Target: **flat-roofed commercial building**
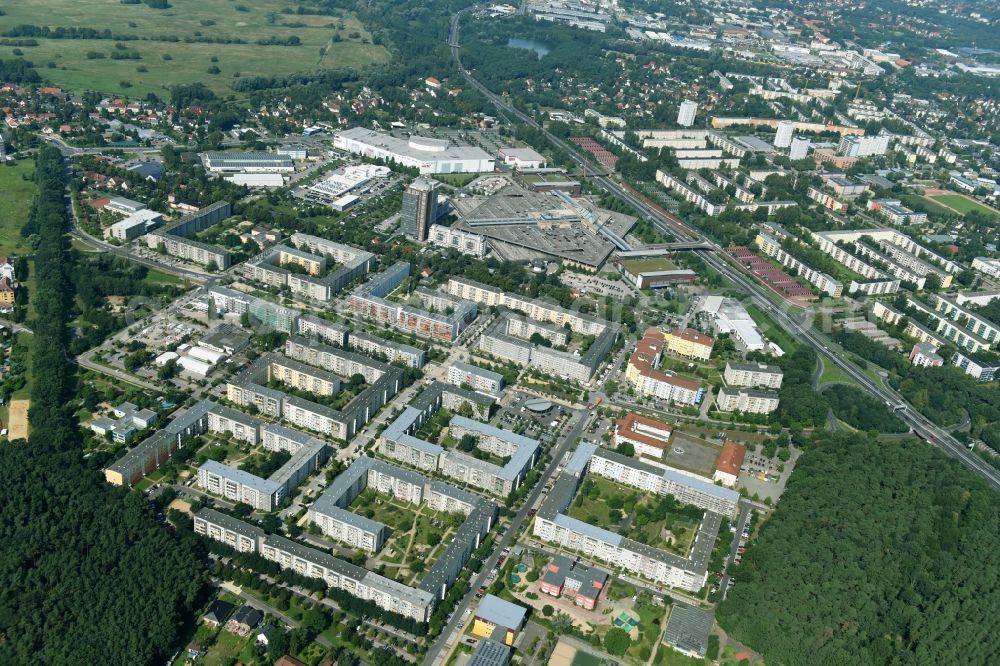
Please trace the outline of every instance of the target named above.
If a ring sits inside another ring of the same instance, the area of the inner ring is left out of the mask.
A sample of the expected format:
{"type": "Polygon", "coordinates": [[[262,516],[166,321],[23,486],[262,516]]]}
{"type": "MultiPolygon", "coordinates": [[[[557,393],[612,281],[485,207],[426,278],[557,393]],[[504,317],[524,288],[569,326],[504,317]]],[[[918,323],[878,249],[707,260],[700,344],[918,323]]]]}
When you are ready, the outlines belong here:
{"type": "Polygon", "coordinates": [[[202,154],[202,161],[205,168],[209,173],[219,174],[250,173],[290,173],[294,171],[294,164],[290,156],[263,151],[254,152],[207,152],[202,154]]]}
{"type": "Polygon", "coordinates": [[[493,172],[495,164],[494,158],[478,147],[453,144],[450,140],[424,137],[413,135],[403,138],[358,127],[337,132],[334,137],[334,148],[355,154],[417,169],[420,174],[493,172]]]}
{"type": "Polygon", "coordinates": [[[723,377],[728,385],[740,387],[763,387],[775,389],[780,388],[783,378],[783,372],[779,366],[760,363],[735,363],[728,360],[723,377]]]}

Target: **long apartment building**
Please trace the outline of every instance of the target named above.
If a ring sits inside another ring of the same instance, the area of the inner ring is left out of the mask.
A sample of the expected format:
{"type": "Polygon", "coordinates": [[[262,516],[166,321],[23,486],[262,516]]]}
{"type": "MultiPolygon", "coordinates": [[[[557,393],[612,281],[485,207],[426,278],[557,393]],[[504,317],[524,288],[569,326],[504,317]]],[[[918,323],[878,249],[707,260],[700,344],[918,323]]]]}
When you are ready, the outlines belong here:
{"type": "Polygon", "coordinates": [[[224,270],[231,265],[231,253],[226,249],[196,240],[193,235],[231,216],[231,205],[225,201],[218,201],[195,212],[189,214],[146,235],[147,246],[156,251],[162,246],[166,254],[206,266],[214,263],[219,270],[224,270]]]}
{"type": "Polygon", "coordinates": [[[674,470],[659,468],[600,448],[593,444],[582,443],[578,448],[539,509],[533,527],[534,536],[609,564],[632,575],[640,575],[658,583],[690,591],[699,591],[706,583],[711,553],[724,515],[733,515],[739,495],[734,491],[714,485],[708,480],[674,470]],[[673,494],[681,501],[696,502],[723,509],[723,514],[707,509],[692,547],[686,557],[665,552],[571,517],[565,514],[587,471],[652,493],[673,494]]]}
{"type": "Polygon", "coordinates": [[[323,464],[328,456],[328,447],[317,439],[310,444],[302,447],[283,465],[266,479],[234,467],[229,466],[213,460],[206,461],[198,470],[198,486],[210,493],[236,502],[248,504],[256,510],[268,512],[275,510],[285,498],[290,496],[293,490],[306,478],[323,464]]]}
{"type": "Polygon", "coordinates": [[[756,414],[768,414],[776,410],[779,404],[778,392],[745,388],[721,387],[716,398],[716,405],[719,410],[725,412],[736,412],[756,414]]]}
{"type": "Polygon", "coordinates": [[[205,508],[200,510],[193,519],[195,533],[237,548],[240,552],[256,553],[267,560],[275,562],[282,568],[292,570],[302,575],[323,580],[329,588],[339,589],[363,600],[371,601],[384,610],[427,623],[437,602],[435,594],[401,584],[321,551],[273,534],[267,534],[264,530],[214,510],[205,508]]]}
{"type": "Polygon", "coordinates": [[[169,459],[188,437],[196,436],[206,431],[208,427],[208,412],[217,405],[209,400],[202,400],[171,420],[160,430],[141,442],[104,470],[106,481],[114,485],[123,486],[132,486],[169,459]]]}
{"type": "Polygon", "coordinates": [[[499,457],[509,457],[508,462],[502,466],[419,438],[413,434],[442,406],[459,402],[484,405],[478,394],[435,382],[418,396],[390,425],[382,434],[378,449],[385,456],[426,471],[434,471],[499,496],[506,496],[518,489],[527,473],[534,465],[540,453],[539,441],[485,423],[457,415],[452,418],[449,427],[449,434],[458,439],[468,433],[477,440],[476,447],[499,457]]]}
{"type": "Polygon", "coordinates": [[[565,345],[569,339],[568,333],[563,329],[563,337],[549,325],[543,325],[510,313],[505,313],[482,334],[479,343],[479,350],[487,354],[550,374],[585,382],[595,373],[614,345],[620,330],[619,325],[609,323],[583,353],[566,351],[542,344],[536,344],[530,341],[531,334],[538,333],[550,341],[554,338],[561,339],[560,345],[565,345]]]}
{"type": "Polygon", "coordinates": [[[356,514],[348,510],[352,502],[366,489],[412,504],[425,504],[433,510],[456,512],[469,516],[485,501],[478,496],[441,483],[430,481],[421,475],[363,455],[335,480],[310,508],[309,519],[327,536],[348,546],[375,553],[381,550],[389,531],[385,524],[356,514]]]}
{"type": "Polygon", "coordinates": [[[437,481],[430,480],[417,473],[362,455],[331,484],[310,508],[309,517],[327,535],[348,544],[357,543],[357,547],[373,552],[379,551],[387,533],[386,525],[370,519],[356,520],[347,509],[360,493],[367,489],[415,505],[425,505],[432,510],[463,514],[465,519],[442,555],[426,573],[417,588],[442,600],[448,588],[458,577],[463,566],[495,523],[498,516],[498,505],[484,498],[437,481]]]}
{"type": "Polygon", "coordinates": [[[680,377],[671,372],[665,372],[658,369],[666,344],[663,332],[655,327],[647,330],[642,339],[638,341],[626,367],[626,380],[642,395],[647,395],[681,404],[693,405],[700,402],[704,394],[704,390],[700,382],[680,377]]]}
{"type": "Polygon", "coordinates": [[[501,306],[521,313],[533,320],[561,327],[568,324],[573,332],[584,335],[598,335],[611,324],[603,319],[516,294],[506,292],[490,285],[462,278],[450,278],[447,287],[448,294],[487,306],[501,306]]]}
{"type": "Polygon", "coordinates": [[[384,339],[363,331],[349,329],[348,327],[310,314],[302,314],[298,321],[298,335],[314,338],[337,345],[341,348],[360,351],[369,356],[383,359],[389,363],[399,362],[413,368],[421,368],[427,363],[427,356],[425,351],[416,347],[384,339]]]}
{"type": "Polygon", "coordinates": [[[376,264],[375,254],[306,234],[296,233],[290,239],[291,245],[275,245],[245,263],[242,267],[242,273],[245,278],[274,287],[289,289],[293,294],[325,302],[351,283],[367,274],[376,264]]]}
{"type": "Polygon", "coordinates": [[[972,310],[958,303],[956,299],[950,296],[940,295],[932,295],[931,300],[936,311],[943,314],[953,321],[963,325],[970,332],[992,344],[996,343],[1000,337],[1000,326],[972,310]]]}
{"type": "Polygon", "coordinates": [[[453,249],[461,253],[481,258],[486,256],[489,249],[487,238],[482,235],[447,226],[434,224],[429,228],[428,243],[438,247],[443,247],[453,249]]]}
{"type": "Polygon", "coordinates": [[[370,420],[374,414],[400,390],[402,373],[399,369],[359,355],[292,335],[286,342],[286,356],[273,353],[261,355],[249,368],[227,383],[227,399],[240,406],[254,405],[260,413],[287,421],[296,426],[346,441],[370,420]],[[339,410],[266,386],[271,379],[277,379],[320,395],[333,395],[341,387],[333,383],[340,380],[335,376],[347,377],[362,373],[369,385],[339,410]]]}
{"type": "Polygon", "coordinates": [[[807,191],[807,196],[814,201],[818,203],[822,206],[838,213],[842,213],[847,211],[849,206],[846,202],[842,202],[832,195],[821,190],[815,187],[810,186],[807,191]]]}
{"type": "Polygon", "coordinates": [[[762,253],[774,259],[787,268],[795,269],[799,276],[809,282],[820,291],[834,297],[840,297],[843,292],[843,284],[827,274],[817,270],[806,264],[785,250],[779,240],[768,233],[759,232],[755,240],[755,245],[760,249],[762,253]]]}
{"type": "Polygon", "coordinates": [[[599,446],[594,452],[590,460],[589,472],[622,484],[660,495],[671,495],[680,502],[726,516],[732,516],[736,510],[739,496],[737,492],[714,485],[710,479],[672,468],[664,468],[622,455],[599,446]]]}
{"type": "Polygon", "coordinates": [[[376,275],[367,283],[355,289],[351,296],[350,305],[352,312],[363,317],[391,325],[401,330],[438,340],[448,342],[455,340],[468,325],[477,317],[478,311],[476,304],[468,300],[421,288],[416,289],[409,297],[420,302],[420,308],[392,301],[384,297],[400,286],[409,275],[410,265],[405,262],[399,262],[386,270],[376,275]]]}
{"type": "Polygon", "coordinates": [[[848,289],[849,293],[865,293],[872,295],[898,293],[900,286],[900,281],[906,279],[912,281],[922,289],[926,278],[917,275],[902,267],[872,248],[859,249],[852,244],[847,245],[831,242],[820,233],[813,232],[812,236],[817,242],[821,250],[852,271],[866,278],[865,282],[853,280],[848,289]],[[886,268],[884,270],[873,265],[873,261],[886,268]]]}
{"type": "Polygon", "coordinates": [[[774,389],[780,388],[783,378],[783,372],[779,366],[760,363],[735,363],[728,360],[723,377],[728,386],[741,387],[762,387],[774,389]]]}
{"type": "Polygon", "coordinates": [[[677,328],[663,333],[666,351],[685,358],[708,361],[714,346],[714,339],[710,336],[698,332],[690,328],[681,329],[677,328]]]}

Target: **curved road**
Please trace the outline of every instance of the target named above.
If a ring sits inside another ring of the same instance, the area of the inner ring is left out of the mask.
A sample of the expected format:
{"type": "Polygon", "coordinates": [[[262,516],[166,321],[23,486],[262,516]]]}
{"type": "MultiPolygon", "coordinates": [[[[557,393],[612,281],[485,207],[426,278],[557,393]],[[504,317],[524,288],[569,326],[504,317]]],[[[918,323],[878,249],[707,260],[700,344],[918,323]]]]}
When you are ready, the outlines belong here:
{"type": "MultiPolygon", "coordinates": [[[[654,207],[607,176],[598,175],[591,178],[598,187],[628,204],[663,231],[683,241],[704,243],[713,249],[702,253],[705,263],[753,296],[753,302],[767,311],[768,315],[800,342],[812,346],[821,357],[842,370],[872,396],[886,403],[911,427],[916,434],[956,458],[983,478],[995,489],[1000,490],[1000,471],[979,458],[950,434],[919,413],[896,392],[873,380],[835,351],[831,351],[829,340],[798,320],[789,312],[775,307],[763,285],[739,271],[719,256],[725,256],[720,247],[710,239],[694,231],[681,220],[654,207]]],[[[494,106],[539,131],[554,145],[569,155],[574,162],[591,173],[600,173],[604,170],[593,167],[574,147],[549,132],[531,117],[506,102],[473,77],[462,65],[459,53],[460,22],[462,15],[476,7],[461,10],[452,16],[449,37],[449,44],[456,64],[469,84],[486,97],[494,106]]]]}

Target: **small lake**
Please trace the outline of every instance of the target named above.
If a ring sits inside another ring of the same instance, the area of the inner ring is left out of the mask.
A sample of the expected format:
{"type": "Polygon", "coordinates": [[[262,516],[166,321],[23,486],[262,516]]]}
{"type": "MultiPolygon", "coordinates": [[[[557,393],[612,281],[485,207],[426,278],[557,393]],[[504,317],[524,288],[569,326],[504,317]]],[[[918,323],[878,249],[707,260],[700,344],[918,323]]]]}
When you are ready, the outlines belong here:
{"type": "Polygon", "coordinates": [[[536,53],[539,59],[540,59],[549,53],[550,49],[543,43],[534,40],[519,38],[509,38],[507,44],[508,47],[532,50],[536,53]]]}

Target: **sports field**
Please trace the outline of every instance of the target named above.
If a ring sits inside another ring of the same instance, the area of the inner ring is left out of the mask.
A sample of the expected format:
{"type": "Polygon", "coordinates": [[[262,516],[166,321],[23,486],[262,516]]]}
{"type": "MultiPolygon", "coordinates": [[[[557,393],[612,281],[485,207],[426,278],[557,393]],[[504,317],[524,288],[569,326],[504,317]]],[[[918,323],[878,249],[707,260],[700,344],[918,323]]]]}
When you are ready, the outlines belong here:
{"type": "Polygon", "coordinates": [[[281,13],[290,5],[278,0],[231,1],[227,0],[171,0],[169,10],[155,10],[144,4],[124,4],[117,0],[39,0],[31,2],[5,3],[0,21],[0,33],[6,34],[16,26],[23,25],[109,30],[117,39],[37,39],[38,46],[0,46],[0,58],[12,58],[17,47],[42,75],[60,87],[78,91],[91,90],[137,97],[153,92],[164,98],[170,84],[202,82],[220,93],[231,92],[230,84],[241,76],[275,76],[322,69],[353,68],[390,59],[385,48],[371,44],[371,36],[351,13],[344,11],[340,16],[313,16],[281,13]],[[283,41],[296,37],[301,42],[297,46],[260,45],[257,40],[283,41]],[[221,41],[240,39],[243,44],[185,42],[205,37],[221,41]],[[135,52],[140,59],[113,59],[113,54],[123,55],[135,52]]]}
{"type": "Polygon", "coordinates": [[[28,433],[28,410],[30,402],[27,400],[18,400],[10,401],[8,432],[8,440],[13,441],[20,439],[27,439],[28,433]]]}
{"type": "Polygon", "coordinates": [[[935,201],[948,207],[963,215],[975,211],[987,217],[995,217],[1000,216],[1000,212],[983,205],[973,199],[960,194],[946,194],[930,197],[935,201]]]}

